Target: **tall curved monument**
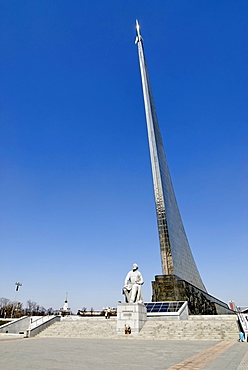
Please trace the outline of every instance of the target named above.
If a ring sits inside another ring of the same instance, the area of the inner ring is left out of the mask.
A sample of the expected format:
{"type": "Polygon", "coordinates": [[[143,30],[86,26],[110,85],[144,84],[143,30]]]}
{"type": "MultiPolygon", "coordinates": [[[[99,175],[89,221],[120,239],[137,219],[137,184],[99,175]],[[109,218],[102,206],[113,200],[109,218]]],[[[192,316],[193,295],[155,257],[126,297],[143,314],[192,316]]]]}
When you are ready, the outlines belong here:
{"type": "MultiPolygon", "coordinates": [[[[137,34],[135,42],[137,44],[142,84],[146,119],[152,172],[157,220],[160,245],[160,249],[163,275],[157,275],[152,283],[153,289],[153,301],[180,300],[187,300],[197,306],[200,299],[205,304],[207,313],[215,313],[211,311],[213,306],[210,302],[212,297],[215,303],[218,302],[226,306],[223,302],[217,300],[208,294],[202,280],[193,257],[184,228],[178,207],[169,171],[164,150],[163,144],[153,99],[144,52],[143,41],[140,32],[140,26],[136,20],[136,30],[137,34]]],[[[196,310],[192,306],[191,313],[196,310]]]]}
{"type": "Polygon", "coordinates": [[[144,53],[143,44],[138,22],[136,21],[137,36],[136,41],[138,47],[138,51],[141,75],[147,126],[154,190],[158,226],[163,275],[175,275],[191,283],[200,289],[206,291],[192,255],[181,218],[172,184],[166,159],[162,140],[151,89],[144,53]]]}

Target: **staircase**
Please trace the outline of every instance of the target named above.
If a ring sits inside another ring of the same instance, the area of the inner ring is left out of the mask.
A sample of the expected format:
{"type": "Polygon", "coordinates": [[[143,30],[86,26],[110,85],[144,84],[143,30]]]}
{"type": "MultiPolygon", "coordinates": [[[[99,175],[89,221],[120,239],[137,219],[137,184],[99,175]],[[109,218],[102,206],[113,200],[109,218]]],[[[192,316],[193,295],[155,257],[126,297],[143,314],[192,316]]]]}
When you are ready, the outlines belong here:
{"type": "Polygon", "coordinates": [[[96,317],[98,318],[90,317],[70,316],[66,316],[60,321],[55,323],[40,333],[39,332],[38,337],[45,337],[78,338],[113,338],[117,336],[116,331],[116,318],[105,319],[105,317],[96,317]]]}
{"type": "Polygon", "coordinates": [[[239,310],[238,309],[237,313],[239,321],[240,326],[242,331],[243,332],[245,337],[245,341],[247,341],[248,335],[248,322],[247,315],[243,313],[239,310]]]}
{"type": "Polygon", "coordinates": [[[93,318],[89,317],[67,316],[60,321],[55,323],[37,335],[40,337],[83,338],[129,339],[133,338],[154,340],[152,339],[171,340],[237,340],[239,331],[238,328],[236,315],[225,315],[211,316],[205,315],[203,316],[189,316],[189,320],[158,320],[154,318],[148,318],[140,333],[128,335],[116,333],[116,318],[105,319],[104,317],[93,318]]]}
{"type": "Polygon", "coordinates": [[[189,316],[189,320],[164,321],[152,320],[148,320],[140,333],[140,337],[146,339],[182,340],[237,340],[239,331],[238,328],[236,315],[221,315],[215,316],[209,315],[199,316],[189,316]]]}

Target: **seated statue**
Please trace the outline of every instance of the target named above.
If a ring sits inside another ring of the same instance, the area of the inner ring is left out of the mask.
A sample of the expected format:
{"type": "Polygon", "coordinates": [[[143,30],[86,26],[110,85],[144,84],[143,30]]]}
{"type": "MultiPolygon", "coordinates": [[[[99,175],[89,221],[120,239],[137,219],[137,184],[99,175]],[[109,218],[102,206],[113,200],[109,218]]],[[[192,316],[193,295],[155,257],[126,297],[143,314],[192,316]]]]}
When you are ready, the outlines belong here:
{"type": "Polygon", "coordinates": [[[126,303],[141,303],[143,302],[141,285],[143,285],[144,281],[142,275],[138,270],[138,266],[137,264],[133,264],[133,270],[129,271],[125,279],[125,281],[123,289],[123,295],[124,293],[126,299],[126,303]]]}

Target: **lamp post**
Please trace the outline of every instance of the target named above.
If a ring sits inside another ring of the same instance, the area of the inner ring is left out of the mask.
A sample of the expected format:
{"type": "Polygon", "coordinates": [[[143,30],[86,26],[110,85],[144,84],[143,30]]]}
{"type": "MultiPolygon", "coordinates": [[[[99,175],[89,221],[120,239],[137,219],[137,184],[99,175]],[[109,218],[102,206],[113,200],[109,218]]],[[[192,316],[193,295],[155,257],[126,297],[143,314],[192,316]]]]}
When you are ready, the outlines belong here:
{"type": "Polygon", "coordinates": [[[17,282],[15,283],[16,287],[15,292],[16,290],[15,299],[15,300],[14,300],[12,309],[11,314],[11,319],[13,316],[15,307],[16,303],[15,304],[16,300],[17,291],[18,291],[20,286],[22,286],[22,283],[18,282],[17,282]]]}
{"type": "Polygon", "coordinates": [[[22,283],[18,282],[15,283],[16,287],[16,291],[18,291],[20,286],[22,286],[22,283]]]}

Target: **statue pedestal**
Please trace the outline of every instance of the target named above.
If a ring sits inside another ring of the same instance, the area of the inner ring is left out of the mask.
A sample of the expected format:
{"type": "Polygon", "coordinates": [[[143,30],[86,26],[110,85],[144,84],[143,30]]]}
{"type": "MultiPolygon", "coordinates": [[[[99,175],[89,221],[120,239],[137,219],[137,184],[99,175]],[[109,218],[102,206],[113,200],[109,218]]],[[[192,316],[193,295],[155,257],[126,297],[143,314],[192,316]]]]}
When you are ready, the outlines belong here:
{"type": "Polygon", "coordinates": [[[119,303],[117,307],[117,333],[125,334],[125,327],[130,327],[132,333],[139,333],[145,323],[147,319],[147,310],[144,304],[142,303],[119,303]]]}
{"type": "Polygon", "coordinates": [[[227,304],[212,296],[189,283],[174,275],[155,275],[155,281],[152,281],[152,289],[153,293],[152,298],[152,302],[180,301],[187,301],[188,303],[189,315],[209,315],[224,314],[229,315],[233,313],[229,308],[227,304]]]}

